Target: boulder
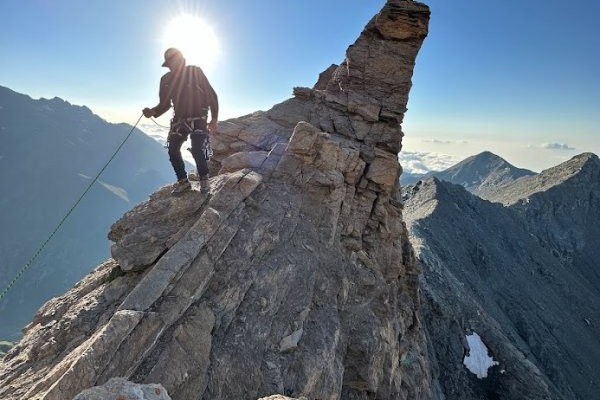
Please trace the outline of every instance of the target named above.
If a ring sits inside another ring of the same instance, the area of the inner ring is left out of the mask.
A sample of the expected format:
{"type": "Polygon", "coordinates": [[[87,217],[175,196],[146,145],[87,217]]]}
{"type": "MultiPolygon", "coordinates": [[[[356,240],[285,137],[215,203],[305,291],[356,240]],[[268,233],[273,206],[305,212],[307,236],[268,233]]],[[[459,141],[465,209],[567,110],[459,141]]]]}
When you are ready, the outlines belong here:
{"type": "Polygon", "coordinates": [[[94,387],[83,391],[73,398],[73,400],[106,400],[110,399],[121,400],[171,400],[167,392],[161,384],[149,384],[143,385],[130,382],[122,378],[111,378],[108,382],[101,386],[94,387]]]}

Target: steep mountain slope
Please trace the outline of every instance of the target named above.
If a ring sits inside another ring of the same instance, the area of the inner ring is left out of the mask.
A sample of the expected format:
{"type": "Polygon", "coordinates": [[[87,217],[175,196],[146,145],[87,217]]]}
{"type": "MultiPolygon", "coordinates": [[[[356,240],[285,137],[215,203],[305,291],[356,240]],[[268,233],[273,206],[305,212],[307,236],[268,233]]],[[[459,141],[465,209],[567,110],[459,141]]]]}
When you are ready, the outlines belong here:
{"type": "Polygon", "coordinates": [[[598,267],[600,258],[600,159],[594,153],[583,153],[555,167],[543,171],[538,175],[520,179],[490,196],[490,200],[502,203],[521,217],[530,233],[536,237],[541,245],[575,273],[580,274],[600,289],[600,271],[598,267]]]}
{"type": "Polygon", "coordinates": [[[522,180],[538,179],[546,183],[545,191],[536,191],[538,198],[518,203],[522,209],[484,201],[456,185],[430,178],[407,190],[404,216],[417,257],[423,262],[424,270],[421,285],[424,296],[424,314],[434,369],[442,390],[448,399],[493,398],[520,399],[565,398],[569,399],[592,398],[600,391],[600,375],[596,367],[600,354],[600,282],[597,275],[595,250],[600,246],[600,236],[596,233],[599,183],[594,157],[583,156],[587,168],[573,168],[573,161],[553,168],[554,178],[570,175],[570,179],[555,179],[551,185],[547,180],[550,175],[522,178],[522,180]],[[500,366],[490,368],[488,378],[480,380],[465,369],[455,369],[466,353],[465,335],[474,331],[479,334],[500,366]],[[571,256],[567,258],[555,249],[569,247],[571,256]],[[542,203],[548,220],[540,218],[539,207],[542,203]],[[555,192],[564,194],[559,200],[555,192]]]}
{"type": "Polygon", "coordinates": [[[139,383],[160,382],[174,399],[252,399],[275,393],[321,399],[432,398],[424,338],[418,310],[417,270],[402,218],[398,178],[400,169],[397,158],[402,136],[400,125],[405,111],[416,55],[427,33],[429,9],[413,1],[389,0],[348,50],[343,64],[330,68],[314,88],[295,88],[295,97],[268,110],[221,124],[222,134],[215,138],[215,165],[222,172],[211,179],[211,193],[188,192],[176,198],[164,188],[123,216],[111,229],[112,257],[65,295],[46,304],[32,321],[23,340],[0,362],[0,397],[7,400],[20,398],[69,399],[82,390],[120,376],[139,383]]]}
{"type": "MultiPolygon", "coordinates": [[[[0,286],[2,290],[48,236],[130,130],[132,126],[108,124],[85,107],[74,106],[58,98],[35,100],[0,86],[0,181],[3,191],[0,201],[0,253],[2,257],[0,268],[0,286]]],[[[0,303],[0,338],[18,338],[22,327],[29,321],[35,310],[49,298],[63,292],[109,254],[109,245],[104,234],[114,219],[164,183],[172,179],[168,158],[161,146],[137,130],[129,141],[60,231],[50,243],[32,268],[0,303]]]]}
{"type": "Polygon", "coordinates": [[[536,174],[532,171],[515,167],[502,158],[488,151],[486,151],[470,157],[441,172],[432,172],[425,176],[434,176],[441,180],[446,181],[463,186],[469,191],[485,199],[498,188],[508,184],[524,176],[534,175],[536,174]]]}

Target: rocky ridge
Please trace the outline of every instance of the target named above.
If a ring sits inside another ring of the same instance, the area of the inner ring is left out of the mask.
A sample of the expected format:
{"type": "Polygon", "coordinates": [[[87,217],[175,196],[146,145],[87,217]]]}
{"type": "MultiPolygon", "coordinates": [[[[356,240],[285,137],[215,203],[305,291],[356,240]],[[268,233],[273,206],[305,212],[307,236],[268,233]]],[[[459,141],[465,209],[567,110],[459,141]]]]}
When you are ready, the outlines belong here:
{"type": "Polygon", "coordinates": [[[597,267],[600,256],[600,248],[598,240],[600,236],[600,167],[600,159],[594,153],[582,153],[555,167],[542,171],[539,175],[522,178],[505,187],[503,191],[490,196],[489,200],[501,203],[519,216],[530,234],[536,237],[540,244],[564,265],[590,282],[597,282],[600,286],[600,272],[597,267]]]}
{"type": "Polygon", "coordinates": [[[407,189],[404,216],[416,254],[424,269],[420,284],[423,295],[423,318],[427,332],[434,387],[448,399],[504,398],[509,399],[568,399],[593,398],[600,388],[600,377],[595,366],[599,358],[600,279],[596,268],[600,244],[596,221],[600,220],[599,164],[596,156],[583,154],[536,176],[522,178],[509,185],[506,198],[523,200],[509,201],[507,206],[482,200],[457,185],[431,178],[407,189]],[[464,337],[474,332],[479,334],[499,365],[490,369],[487,379],[478,379],[464,368],[456,368],[470,351],[464,337]]]}
{"type": "Polygon", "coordinates": [[[501,190],[489,196],[488,200],[510,206],[514,205],[519,201],[529,203],[532,197],[538,194],[545,196],[545,193],[555,187],[560,187],[564,188],[564,183],[572,181],[588,184],[595,181],[598,177],[598,172],[600,169],[600,161],[597,155],[590,153],[582,153],[559,165],[543,171],[539,174],[531,176],[526,176],[513,182],[501,190]]]}
{"type": "Polygon", "coordinates": [[[174,198],[165,187],[122,217],[111,229],[112,257],[65,295],[47,303],[26,329],[24,338],[0,363],[0,398],[64,399],[118,376],[140,383],[161,383],[173,399],[256,398],[276,393],[311,398],[428,398],[432,397],[424,337],[419,315],[416,265],[403,223],[398,181],[400,170],[396,154],[401,149],[402,124],[416,55],[427,33],[429,8],[413,1],[389,0],[348,50],[344,62],[325,71],[314,88],[295,88],[294,97],[268,110],[220,124],[212,168],[221,172],[212,178],[210,193],[190,192],[174,198]]]}

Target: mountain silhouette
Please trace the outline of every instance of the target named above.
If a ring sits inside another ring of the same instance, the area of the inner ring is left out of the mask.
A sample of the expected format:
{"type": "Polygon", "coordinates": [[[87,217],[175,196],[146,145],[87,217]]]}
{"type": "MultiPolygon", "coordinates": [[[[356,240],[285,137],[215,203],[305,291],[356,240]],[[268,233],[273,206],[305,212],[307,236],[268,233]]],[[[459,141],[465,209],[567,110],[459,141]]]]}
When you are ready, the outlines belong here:
{"type": "MultiPolygon", "coordinates": [[[[0,202],[0,286],[3,290],[19,269],[24,266],[93,179],[131,129],[128,124],[110,124],[92,113],[87,107],[75,106],[59,98],[34,100],[0,85],[0,182],[3,192],[0,202]]],[[[171,180],[172,172],[164,148],[137,129],[97,182],[29,270],[0,302],[0,338],[19,339],[21,329],[31,318],[35,310],[49,298],[63,292],[109,254],[109,243],[105,238],[105,232],[114,220],[133,205],[145,198],[158,187],[171,180]]]]}

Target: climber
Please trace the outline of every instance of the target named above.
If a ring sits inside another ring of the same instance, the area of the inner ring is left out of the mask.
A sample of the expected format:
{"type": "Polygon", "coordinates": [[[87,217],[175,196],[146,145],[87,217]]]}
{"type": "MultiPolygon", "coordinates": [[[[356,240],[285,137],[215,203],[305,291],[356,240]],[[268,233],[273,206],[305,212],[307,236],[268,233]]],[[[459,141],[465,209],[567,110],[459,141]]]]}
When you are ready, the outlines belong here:
{"type": "Polygon", "coordinates": [[[187,66],[184,56],[178,49],[168,48],[164,54],[165,62],[161,65],[170,69],[160,80],[159,96],[160,102],[156,107],[143,109],[143,115],[148,118],[162,116],[173,104],[174,112],[167,140],[169,157],[178,180],[173,186],[173,194],[180,193],[191,188],[185,168],[181,153],[181,147],[189,135],[191,139],[191,151],[196,164],[198,176],[202,190],[208,190],[208,159],[209,135],[216,134],[218,115],[218,100],[215,92],[201,68],[194,66],[187,66]],[[207,123],[209,108],[212,119],[207,123]]]}

